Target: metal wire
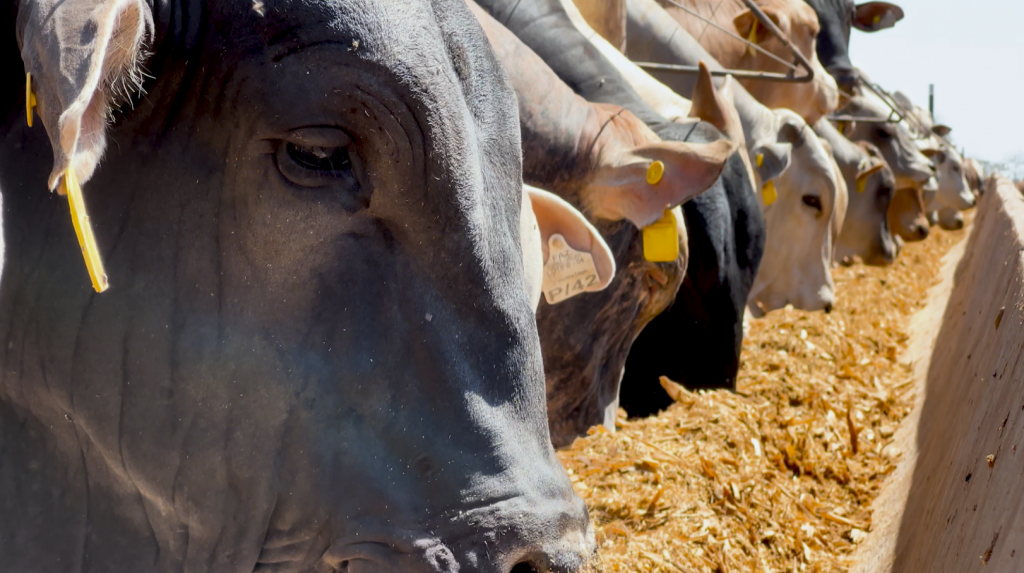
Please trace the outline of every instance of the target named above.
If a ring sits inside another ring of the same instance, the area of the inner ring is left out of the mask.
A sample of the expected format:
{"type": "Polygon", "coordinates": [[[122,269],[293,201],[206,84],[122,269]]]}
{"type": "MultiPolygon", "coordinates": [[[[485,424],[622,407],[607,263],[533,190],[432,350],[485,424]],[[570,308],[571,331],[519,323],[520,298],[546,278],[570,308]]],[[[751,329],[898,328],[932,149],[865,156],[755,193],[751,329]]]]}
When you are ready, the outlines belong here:
{"type": "MultiPolygon", "coordinates": [[[[796,65],[792,64],[765,50],[755,43],[743,38],[674,0],[666,0],[671,4],[694,16],[739,41],[761,52],[790,69],[789,73],[784,75],[772,72],[762,72],[747,70],[714,70],[710,73],[714,76],[732,75],[738,79],[749,79],[780,82],[799,83],[806,83],[814,80],[814,72],[810,63],[775,24],[752,0],[742,0],[758,21],[793,53],[796,65]],[[802,67],[807,73],[801,77],[794,74],[802,67]]],[[[655,70],[689,74],[698,73],[699,67],[649,62],[634,62],[638,67],[648,70],[655,70]]]]}
{"type": "Polygon", "coordinates": [[[718,24],[712,20],[680,3],[675,0],[667,0],[667,2],[711,26],[771,58],[794,71],[799,71],[799,68],[793,64],[786,61],[751,41],[718,24]]]}

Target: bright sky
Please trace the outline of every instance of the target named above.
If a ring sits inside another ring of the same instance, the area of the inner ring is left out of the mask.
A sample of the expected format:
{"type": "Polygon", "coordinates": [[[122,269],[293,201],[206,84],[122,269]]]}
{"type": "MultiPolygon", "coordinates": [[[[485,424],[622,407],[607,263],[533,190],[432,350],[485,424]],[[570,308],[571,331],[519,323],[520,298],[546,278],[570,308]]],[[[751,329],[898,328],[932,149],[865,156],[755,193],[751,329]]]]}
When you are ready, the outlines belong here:
{"type": "Polygon", "coordinates": [[[927,109],[929,83],[935,84],[935,119],[953,128],[951,136],[957,147],[964,147],[967,155],[990,161],[1002,161],[1012,155],[1024,152],[1024,101],[1024,0],[892,0],[903,8],[906,17],[892,28],[871,34],[853,30],[850,51],[852,61],[885,89],[903,91],[918,105],[927,109]]]}

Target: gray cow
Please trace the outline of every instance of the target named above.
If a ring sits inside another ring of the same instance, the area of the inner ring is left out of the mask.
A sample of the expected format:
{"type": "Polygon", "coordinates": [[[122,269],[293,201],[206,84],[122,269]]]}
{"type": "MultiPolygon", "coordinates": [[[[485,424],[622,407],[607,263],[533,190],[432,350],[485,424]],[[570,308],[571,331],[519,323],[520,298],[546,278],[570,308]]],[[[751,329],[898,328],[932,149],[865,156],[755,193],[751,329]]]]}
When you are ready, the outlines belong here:
{"type": "Polygon", "coordinates": [[[314,0],[268,1],[14,0],[0,20],[0,65],[8,87],[30,73],[36,103],[33,128],[26,125],[24,90],[0,92],[0,174],[6,259],[0,293],[0,571],[29,573],[478,571],[576,571],[588,565],[594,547],[588,519],[549,443],[539,339],[525,284],[519,242],[521,158],[515,96],[463,0],[314,0]],[[71,174],[81,180],[111,287],[103,294],[92,293],[64,199],[45,190],[71,188],[71,174]],[[147,95],[132,97],[140,82],[147,95]]]}

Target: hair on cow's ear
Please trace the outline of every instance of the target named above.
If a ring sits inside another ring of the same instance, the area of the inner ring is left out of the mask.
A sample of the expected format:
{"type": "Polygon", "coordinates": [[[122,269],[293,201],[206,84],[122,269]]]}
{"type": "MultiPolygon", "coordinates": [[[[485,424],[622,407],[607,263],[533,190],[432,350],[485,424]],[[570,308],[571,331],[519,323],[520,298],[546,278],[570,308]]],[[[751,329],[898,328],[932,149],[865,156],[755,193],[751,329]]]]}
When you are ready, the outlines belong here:
{"type": "Polygon", "coordinates": [[[55,189],[66,170],[72,169],[78,181],[83,183],[90,178],[106,147],[106,124],[119,99],[128,98],[141,87],[141,64],[145,54],[145,43],[152,33],[152,16],[148,3],[141,0],[35,0],[21,3],[17,29],[26,73],[31,75],[31,90],[35,97],[36,109],[48,134],[53,149],[54,163],[48,182],[50,189],[55,189]]]}

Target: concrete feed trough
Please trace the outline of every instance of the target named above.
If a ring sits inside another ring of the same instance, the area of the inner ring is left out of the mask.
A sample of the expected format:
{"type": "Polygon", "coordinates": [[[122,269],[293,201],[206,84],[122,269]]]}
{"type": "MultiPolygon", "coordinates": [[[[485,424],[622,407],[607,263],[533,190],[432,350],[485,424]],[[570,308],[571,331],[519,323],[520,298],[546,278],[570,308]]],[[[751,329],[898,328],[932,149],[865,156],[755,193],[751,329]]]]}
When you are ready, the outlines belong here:
{"type": "Polygon", "coordinates": [[[1001,177],[989,181],[989,192],[982,198],[969,240],[949,254],[944,282],[934,289],[928,308],[914,319],[915,339],[908,352],[917,362],[920,384],[918,406],[896,436],[905,453],[899,467],[874,503],[873,531],[857,555],[856,573],[962,573],[970,571],[1024,572],[1024,327],[1024,200],[1012,183],[1001,177]]]}

